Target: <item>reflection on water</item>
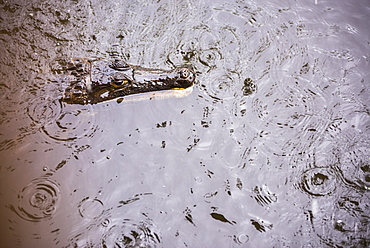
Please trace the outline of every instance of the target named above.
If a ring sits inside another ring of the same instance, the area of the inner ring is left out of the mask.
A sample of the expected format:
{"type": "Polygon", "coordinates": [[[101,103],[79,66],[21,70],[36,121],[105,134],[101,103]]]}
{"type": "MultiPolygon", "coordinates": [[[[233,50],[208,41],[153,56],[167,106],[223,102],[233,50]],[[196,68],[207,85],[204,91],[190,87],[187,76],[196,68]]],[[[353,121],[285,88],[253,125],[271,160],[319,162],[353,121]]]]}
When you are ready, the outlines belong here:
{"type": "Polygon", "coordinates": [[[368,2],[360,0],[352,2],[307,1],[285,2],[270,0],[258,1],[112,1],[17,1],[0,1],[0,103],[0,162],[1,231],[4,237],[0,242],[3,247],[217,247],[369,247],[369,216],[370,163],[369,158],[369,56],[368,52],[369,30],[367,23],[370,15],[368,2]],[[113,101],[83,106],[69,105],[59,101],[66,87],[62,69],[70,57],[124,58],[129,63],[147,67],[168,69],[188,65],[197,73],[197,80],[192,93],[186,97],[136,101],[113,101]]]}

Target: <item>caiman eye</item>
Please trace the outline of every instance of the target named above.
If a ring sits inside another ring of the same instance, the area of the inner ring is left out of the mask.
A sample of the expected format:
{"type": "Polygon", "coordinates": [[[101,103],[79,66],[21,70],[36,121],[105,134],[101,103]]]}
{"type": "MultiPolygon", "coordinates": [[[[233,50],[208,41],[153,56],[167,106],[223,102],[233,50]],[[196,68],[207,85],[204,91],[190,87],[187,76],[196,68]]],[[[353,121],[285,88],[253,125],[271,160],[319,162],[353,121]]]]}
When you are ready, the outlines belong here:
{"type": "Polygon", "coordinates": [[[111,82],[111,86],[112,85],[115,87],[122,87],[129,83],[129,81],[125,79],[120,79],[122,80],[115,80],[111,82]]]}

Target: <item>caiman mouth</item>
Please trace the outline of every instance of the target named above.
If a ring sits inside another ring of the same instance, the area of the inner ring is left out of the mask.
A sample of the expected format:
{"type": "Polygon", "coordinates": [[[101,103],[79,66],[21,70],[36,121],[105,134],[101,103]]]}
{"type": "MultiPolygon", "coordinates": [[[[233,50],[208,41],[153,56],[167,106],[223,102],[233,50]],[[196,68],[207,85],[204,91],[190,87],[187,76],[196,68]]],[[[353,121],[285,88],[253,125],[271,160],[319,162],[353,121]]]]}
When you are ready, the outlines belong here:
{"type": "Polygon", "coordinates": [[[150,69],[137,66],[132,66],[121,60],[88,59],[76,58],[69,63],[67,69],[67,80],[69,84],[62,99],[64,102],[72,104],[93,104],[131,95],[150,92],[169,90],[181,90],[193,86],[195,79],[195,74],[189,68],[177,68],[173,70],[150,69]]]}

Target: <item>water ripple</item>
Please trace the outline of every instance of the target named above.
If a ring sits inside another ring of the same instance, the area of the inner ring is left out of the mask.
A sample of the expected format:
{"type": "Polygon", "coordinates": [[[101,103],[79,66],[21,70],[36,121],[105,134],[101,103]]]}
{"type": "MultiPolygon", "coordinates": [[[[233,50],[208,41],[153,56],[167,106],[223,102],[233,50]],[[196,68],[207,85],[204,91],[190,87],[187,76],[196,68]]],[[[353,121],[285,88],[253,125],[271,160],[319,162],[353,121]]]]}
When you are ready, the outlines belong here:
{"type": "Polygon", "coordinates": [[[326,168],[315,168],[305,171],[302,176],[301,181],[301,186],[304,191],[311,195],[316,196],[322,196],[331,194],[336,188],[337,182],[336,176],[335,175],[333,171],[329,168],[324,167],[326,168]]]}
{"type": "Polygon", "coordinates": [[[67,141],[72,140],[86,136],[91,136],[95,132],[97,128],[95,124],[95,115],[92,106],[88,105],[83,107],[64,104],[64,105],[58,100],[53,100],[43,97],[37,97],[32,100],[27,108],[27,112],[29,117],[33,122],[41,127],[41,129],[49,138],[60,141],[67,141]]]}
{"type": "Polygon", "coordinates": [[[89,199],[89,197],[85,197],[78,205],[78,211],[81,217],[85,218],[92,219],[99,216],[103,213],[103,202],[98,199],[89,199]]]}
{"type": "Polygon", "coordinates": [[[265,207],[270,207],[273,203],[277,201],[277,196],[273,193],[270,192],[267,186],[264,185],[261,187],[256,186],[252,191],[254,196],[253,196],[257,203],[265,207]]]}
{"type": "Polygon", "coordinates": [[[223,164],[231,168],[238,167],[242,166],[243,157],[244,151],[245,153],[245,148],[240,141],[239,141],[225,137],[223,142],[220,144],[218,144],[219,146],[215,153],[222,164],[223,164]]]}
{"type": "Polygon", "coordinates": [[[249,236],[245,234],[238,234],[240,235],[235,236],[237,235],[234,235],[233,239],[235,243],[239,245],[243,245],[249,241],[249,236]]]}
{"type": "MultiPolygon", "coordinates": [[[[366,247],[369,242],[368,218],[366,218],[368,203],[361,201],[362,196],[354,194],[355,195],[347,195],[342,197],[335,203],[325,200],[323,201],[313,200],[310,213],[310,217],[313,228],[318,237],[322,239],[324,243],[332,247],[340,245],[340,247],[366,247]]],[[[364,201],[369,201],[366,197],[364,201]]]]}
{"type": "Polygon", "coordinates": [[[53,101],[46,97],[38,97],[31,100],[31,101],[27,108],[27,113],[30,119],[34,122],[38,124],[45,125],[53,123],[57,119],[61,112],[62,108],[60,101],[56,100],[53,101]]]}
{"type": "MultiPolygon", "coordinates": [[[[189,35],[188,36],[192,38],[182,40],[178,42],[176,49],[168,54],[168,62],[174,65],[180,65],[186,63],[190,63],[198,70],[202,71],[203,73],[207,73],[217,68],[222,68],[226,65],[235,64],[239,58],[236,44],[239,44],[237,36],[232,28],[226,27],[216,27],[217,31],[210,32],[210,27],[204,25],[194,26],[189,35]],[[225,52],[227,54],[223,54],[221,51],[225,52]]],[[[226,66],[228,69],[230,66],[226,66]]]]}
{"type": "Polygon", "coordinates": [[[101,247],[156,247],[156,244],[160,243],[160,239],[158,235],[150,229],[153,228],[146,223],[142,222],[138,224],[134,223],[131,219],[125,219],[121,224],[113,225],[102,235],[101,242],[101,247]]]}
{"type": "Polygon", "coordinates": [[[208,85],[205,85],[204,88],[205,92],[213,99],[217,102],[221,102],[225,100],[231,100],[238,96],[238,93],[241,93],[241,90],[238,88],[240,79],[238,74],[230,71],[225,73],[221,71],[217,72],[211,72],[208,76],[208,85]]]}
{"type": "Polygon", "coordinates": [[[211,69],[215,68],[218,62],[222,57],[221,53],[216,49],[215,48],[211,48],[213,49],[209,49],[204,51],[203,50],[199,57],[199,61],[204,65],[210,68],[211,69]]]}
{"type": "Polygon", "coordinates": [[[369,160],[370,149],[364,145],[363,147],[359,147],[350,151],[345,153],[342,159],[342,163],[338,169],[343,175],[345,181],[351,185],[355,186],[355,187],[363,189],[370,190],[370,158],[369,160]]]}
{"type": "Polygon", "coordinates": [[[95,132],[97,130],[97,126],[95,124],[95,117],[93,109],[91,106],[81,107],[83,108],[72,106],[74,107],[69,106],[68,108],[64,108],[63,111],[54,122],[43,125],[42,129],[50,138],[61,141],[67,141],[77,139],[82,137],[87,136],[91,137],[95,132]]]}
{"type": "Polygon", "coordinates": [[[44,220],[51,219],[57,208],[58,208],[61,196],[59,187],[61,186],[56,182],[49,178],[43,177],[32,180],[27,186],[22,189],[18,195],[19,204],[14,209],[19,216],[23,219],[34,222],[38,222],[44,220]]]}

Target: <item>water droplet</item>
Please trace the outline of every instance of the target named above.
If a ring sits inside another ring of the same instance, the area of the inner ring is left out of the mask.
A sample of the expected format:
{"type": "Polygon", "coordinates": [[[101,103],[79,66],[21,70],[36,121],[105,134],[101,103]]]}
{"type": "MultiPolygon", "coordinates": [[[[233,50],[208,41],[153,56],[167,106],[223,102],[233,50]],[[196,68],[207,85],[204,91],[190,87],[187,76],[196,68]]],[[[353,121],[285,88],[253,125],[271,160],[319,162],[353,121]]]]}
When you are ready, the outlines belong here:
{"type": "Polygon", "coordinates": [[[101,223],[102,225],[102,226],[106,227],[110,224],[110,220],[108,219],[103,219],[105,220],[101,223]]]}
{"type": "Polygon", "coordinates": [[[336,227],[334,228],[340,231],[344,231],[344,229],[345,223],[341,220],[337,220],[335,223],[334,227],[336,227]]]}

